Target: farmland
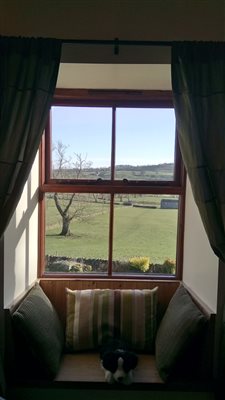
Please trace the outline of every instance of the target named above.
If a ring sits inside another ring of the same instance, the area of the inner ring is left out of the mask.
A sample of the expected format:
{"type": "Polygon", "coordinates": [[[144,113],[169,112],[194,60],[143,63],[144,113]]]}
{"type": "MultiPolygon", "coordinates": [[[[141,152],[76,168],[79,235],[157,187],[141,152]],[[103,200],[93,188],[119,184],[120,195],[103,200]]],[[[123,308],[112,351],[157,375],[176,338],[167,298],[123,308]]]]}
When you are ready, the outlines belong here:
{"type": "MultiPolygon", "coordinates": [[[[145,194],[117,194],[114,198],[113,254],[113,261],[125,262],[134,257],[148,257],[151,264],[162,264],[167,258],[176,260],[177,225],[178,209],[161,209],[161,199],[178,199],[178,196],[145,194]]],[[[62,224],[62,219],[56,208],[52,193],[46,193],[46,235],[45,252],[46,256],[64,257],[76,259],[108,260],[109,232],[110,206],[110,195],[106,193],[96,194],[80,193],[75,195],[70,211],[71,215],[76,212],[76,217],[70,222],[70,235],[66,236],[60,235],[62,224]]],[[[140,180],[152,181],[159,180],[169,181],[173,179],[173,164],[165,164],[141,166],[116,165],[115,179],[140,180]]],[[[91,168],[83,169],[79,177],[85,179],[96,179],[109,180],[111,172],[109,168],[91,168]]],[[[53,171],[53,176],[60,178],[72,179],[76,175],[76,171],[72,169],[68,170],[53,171]]],[[[71,195],[66,193],[58,194],[61,205],[65,208],[71,195]]]]}
{"type": "MultiPolygon", "coordinates": [[[[129,180],[133,180],[140,181],[138,180],[154,181],[158,180],[159,181],[168,181],[173,179],[173,175],[174,163],[162,163],[164,164],[135,166],[129,165],[116,165],[115,170],[115,179],[121,180],[125,179],[129,180]]],[[[93,168],[83,168],[82,171],[75,169],[77,168],[69,169],[64,169],[58,170],[56,169],[52,171],[53,176],[60,178],[75,179],[79,174],[79,178],[86,179],[100,179],[109,180],[111,177],[111,167],[93,168]]]]}
{"type": "MultiPolygon", "coordinates": [[[[158,263],[162,262],[167,258],[175,259],[177,222],[177,210],[160,208],[160,200],[163,196],[154,196],[146,195],[135,197],[130,195],[128,198],[131,203],[140,204],[151,204],[154,208],[134,207],[125,205],[127,198],[122,203],[116,202],[114,213],[114,241],[113,258],[116,260],[124,260],[136,256],[148,256],[151,262],[158,263]]],[[[108,253],[109,211],[109,203],[106,201],[94,201],[86,202],[84,212],[82,218],[73,220],[70,227],[71,235],[67,237],[60,236],[61,219],[57,211],[52,198],[46,200],[46,213],[47,217],[46,228],[46,254],[51,255],[86,258],[108,259],[108,253]]]]}

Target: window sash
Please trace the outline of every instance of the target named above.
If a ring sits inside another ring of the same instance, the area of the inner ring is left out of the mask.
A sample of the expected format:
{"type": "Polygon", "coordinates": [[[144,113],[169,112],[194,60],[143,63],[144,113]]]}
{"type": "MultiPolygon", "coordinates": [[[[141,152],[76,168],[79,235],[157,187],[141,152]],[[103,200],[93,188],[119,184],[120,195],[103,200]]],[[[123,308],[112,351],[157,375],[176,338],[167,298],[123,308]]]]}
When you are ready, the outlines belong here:
{"type": "MultiPolygon", "coordinates": [[[[116,124],[116,108],[120,107],[149,108],[173,108],[172,96],[171,92],[144,91],[96,90],[70,90],[68,95],[68,90],[58,90],[54,98],[53,106],[59,106],[108,107],[112,107],[113,114],[112,119],[112,126],[111,169],[112,179],[102,180],[100,186],[107,190],[107,186],[118,188],[118,190],[124,190],[120,188],[133,187],[144,187],[159,186],[166,187],[175,186],[173,187],[181,186],[181,157],[176,132],[175,135],[174,163],[174,179],[167,181],[162,180],[158,181],[132,180],[124,182],[115,178],[115,146],[116,124]],[[122,101],[123,94],[125,97],[122,101]]],[[[50,114],[46,128],[45,151],[46,163],[44,184],[56,184],[75,185],[78,191],[80,185],[98,185],[98,180],[78,179],[56,179],[51,177],[51,167],[52,163],[51,154],[52,143],[51,132],[51,112],[50,114]]]]}
{"type": "MultiPolygon", "coordinates": [[[[174,169],[174,180],[168,181],[124,181],[113,179],[100,181],[83,179],[75,180],[55,179],[51,178],[51,113],[50,113],[40,150],[40,241],[39,276],[44,276],[44,261],[45,257],[44,246],[45,227],[44,194],[47,192],[71,193],[75,192],[80,193],[84,192],[89,193],[107,193],[111,195],[110,218],[109,243],[109,268],[107,277],[112,276],[113,223],[113,201],[114,195],[122,193],[127,194],[175,194],[180,196],[178,215],[178,221],[176,271],[174,279],[181,279],[182,274],[183,244],[184,211],[185,191],[185,181],[186,177],[176,134],[175,138],[174,169]]],[[[172,97],[172,92],[145,91],[97,90],[70,90],[58,89],[55,94],[53,105],[66,106],[93,106],[102,107],[109,106],[113,108],[112,131],[112,149],[111,166],[113,169],[112,174],[112,178],[114,178],[115,169],[115,111],[116,107],[134,107],[173,108],[172,97]]],[[[126,274],[126,279],[133,276],[126,274]]],[[[140,274],[137,279],[141,279],[140,274]]],[[[154,278],[159,277],[154,275],[154,278]]]]}

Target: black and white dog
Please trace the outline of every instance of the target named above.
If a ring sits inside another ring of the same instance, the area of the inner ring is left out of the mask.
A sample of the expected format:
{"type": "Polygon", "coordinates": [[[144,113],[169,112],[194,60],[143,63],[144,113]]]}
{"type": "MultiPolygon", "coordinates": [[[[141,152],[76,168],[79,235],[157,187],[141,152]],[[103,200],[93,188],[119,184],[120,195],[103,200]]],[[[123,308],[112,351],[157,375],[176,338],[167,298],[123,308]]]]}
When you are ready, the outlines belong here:
{"type": "Polygon", "coordinates": [[[117,382],[126,385],[130,385],[133,381],[133,371],[137,365],[138,361],[138,358],[136,354],[128,350],[127,345],[120,340],[116,340],[110,339],[106,344],[102,346],[100,353],[101,365],[105,372],[105,380],[110,384],[117,382]]]}

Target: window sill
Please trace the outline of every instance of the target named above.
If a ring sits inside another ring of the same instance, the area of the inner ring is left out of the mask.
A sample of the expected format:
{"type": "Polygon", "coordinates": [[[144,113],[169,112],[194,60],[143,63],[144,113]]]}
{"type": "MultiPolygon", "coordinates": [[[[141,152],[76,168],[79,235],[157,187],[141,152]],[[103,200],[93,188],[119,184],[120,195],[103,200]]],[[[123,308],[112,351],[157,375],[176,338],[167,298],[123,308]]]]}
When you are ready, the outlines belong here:
{"type": "Polygon", "coordinates": [[[104,280],[113,281],[141,281],[165,281],[178,282],[181,280],[175,275],[152,274],[146,275],[139,275],[135,274],[131,275],[131,274],[127,275],[121,274],[112,275],[112,276],[100,274],[85,274],[57,273],[44,273],[43,275],[38,278],[42,280],[46,279],[50,279],[77,280],[82,280],[87,281],[85,280],[97,281],[101,280],[106,281],[104,280]]]}

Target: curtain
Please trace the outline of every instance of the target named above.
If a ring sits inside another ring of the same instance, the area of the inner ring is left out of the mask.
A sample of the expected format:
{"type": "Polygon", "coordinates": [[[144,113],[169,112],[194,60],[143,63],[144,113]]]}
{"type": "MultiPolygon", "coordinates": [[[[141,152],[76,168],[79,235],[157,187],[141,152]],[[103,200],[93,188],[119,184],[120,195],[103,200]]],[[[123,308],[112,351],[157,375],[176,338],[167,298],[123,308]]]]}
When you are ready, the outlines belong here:
{"type": "Polygon", "coordinates": [[[33,162],[38,149],[55,88],[58,73],[61,51],[61,41],[54,39],[44,39],[0,37],[0,237],[2,236],[15,209],[30,171],[33,162]]]}
{"type": "Polygon", "coordinates": [[[177,127],[178,137],[183,159],[190,181],[195,201],[198,207],[209,241],[214,252],[221,260],[225,261],[225,47],[224,43],[183,42],[185,43],[174,43],[172,47],[172,86],[177,127]]]}
{"type": "MultiPolygon", "coordinates": [[[[3,363],[1,355],[1,352],[0,355],[0,396],[3,395],[4,395],[5,391],[5,377],[3,363]]],[[[0,397],[0,400],[4,398],[0,397]]],[[[1,326],[0,328],[2,328],[1,326]]]]}

